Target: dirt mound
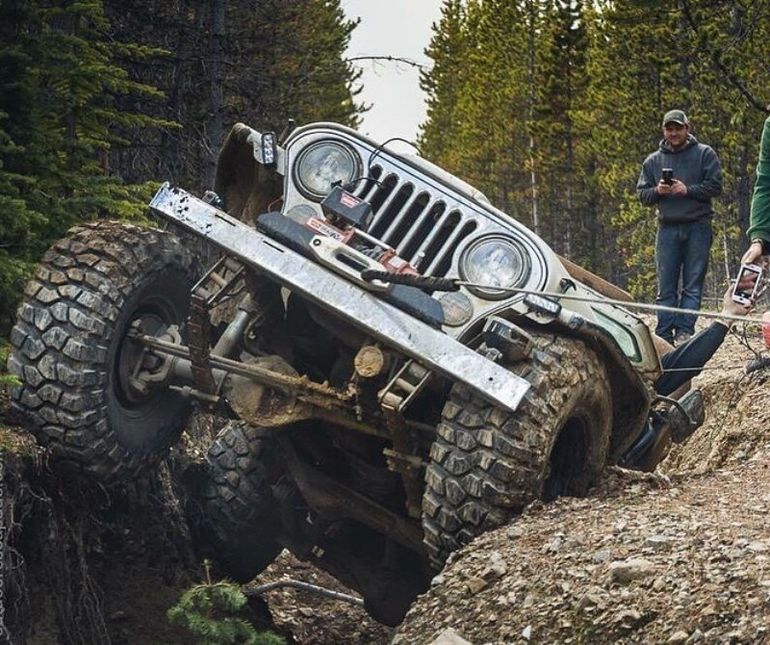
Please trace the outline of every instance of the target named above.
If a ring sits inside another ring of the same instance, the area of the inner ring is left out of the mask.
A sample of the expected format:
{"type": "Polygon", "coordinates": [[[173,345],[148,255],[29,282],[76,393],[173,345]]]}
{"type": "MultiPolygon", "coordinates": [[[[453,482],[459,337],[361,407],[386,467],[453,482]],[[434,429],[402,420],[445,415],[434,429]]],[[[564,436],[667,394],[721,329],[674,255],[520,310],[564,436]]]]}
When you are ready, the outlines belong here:
{"type": "Polygon", "coordinates": [[[719,642],[761,642],[766,636],[770,578],[770,540],[765,527],[769,509],[770,453],[765,451],[736,471],[719,472],[688,481],[642,478],[627,473],[613,474],[621,494],[602,492],[598,499],[566,500],[531,510],[509,526],[483,536],[459,552],[434,582],[432,589],[413,606],[399,632],[397,643],[427,643],[449,626],[471,643],[558,642],[562,643],[605,642],[652,643],[719,642]]]}
{"type": "MultiPolygon", "coordinates": [[[[206,448],[226,420],[211,414],[195,414],[185,435],[158,472],[130,486],[108,489],[84,480],[64,480],[49,470],[45,451],[41,450],[0,392],[0,514],[0,560],[5,595],[4,614],[0,614],[0,630],[7,629],[15,642],[56,643],[66,642],[159,643],[188,643],[190,633],[169,624],[165,612],[178,602],[183,592],[204,578],[204,569],[193,545],[189,515],[185,508],[187,482],[205,458],[206,448]]],[[[251,598],[244,616],[260,629],[270,629],[280,634],[288,644],[387,643],[394,631],[370,619],[362,607],[291,589],[279,589],[251,598]]],[[[256,580],[255,584],[287,579],[298,580],[346,594],[353,593],[329,575],[284,553],[256,580]]]]}
{"type": "Polygon", "coordinates": [[[684,445],[676,446],[658,473],[649,476],[611,468],[601,486],[587,499],[561,499],[547,506],[535,504],[510,525],[480,537],[453,556],[444,571],[434,579],[431,590],[415,602],[393,642],[400,643],[429,643],[441,634],[475,643],[544,643],[625,642],[630,643],[767,642],[770,605],[770,544],[765,521],[770,507],[770,446],[765,431],[768,426],[767,371],[747,376],[743,368],[752,354],[738,336],[731,335],[696,383],[706,393],[707,423],[684,445]]]}
{"type": "Polygon", "coordinates": [[[748,361],[755,358],[760,349],[758,327],[748,326],[744,333],[742,326],[736,326],[702,374],[694,382],[704,392],[707,414],[705,423],[684,445],[676,447],[661,468],[666,473],[704,473],[729,464],[739,464],[756,451],[764,442],[766,429],[770,426],[770,409],[767,394],[770,371],[764,369],[747,374],[745,368],[748,361]]]}

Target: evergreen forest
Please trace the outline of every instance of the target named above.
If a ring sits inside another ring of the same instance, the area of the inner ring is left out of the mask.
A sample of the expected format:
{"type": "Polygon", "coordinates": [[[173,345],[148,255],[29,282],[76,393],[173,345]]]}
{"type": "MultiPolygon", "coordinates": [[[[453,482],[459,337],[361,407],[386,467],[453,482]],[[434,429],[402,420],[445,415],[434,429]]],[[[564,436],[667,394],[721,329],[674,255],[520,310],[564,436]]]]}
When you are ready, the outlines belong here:
{"type": "Polygon", "coordinates": [[[239,121],[280,132],[292,118],[298,123],[327,119],[356,127],[363,107],[356,102],[358,72],[343,58],[354,23],[346,19],[337,0],[0,0],[0,331],[7,333],[27,275],[46,248],[76,222],[100,218],[143,219],[149,199],[162,181],[169,181],[199,193],[212,186],[218,150],[231,125],[239,121]]]}
{"type": "MultiPolygon", "coordinates": [[[[637,203],[634,188],[642,160],[659,144],[661,115],[673,106],[690,114],[696,136],[716,150],[722,162],[725,191],[718,201],[709,295],[716,293],[743,250],[759,135],[770,100],[770,0],[453,0],[446,0],[426,51],[433,63],[420,74],[429,109],[417,140],[421,154],[483,190],[493,203],[543,236],[555,250],[648,300],[654,295],[654,214],[637,203]]],[[[147,201],[160,182],[167,180],[199,193],[211,186],[218,148],[233,122],[243,121],[261,130],[282,130],[290,121],[334,120],[356,128],[366,107],[359,101],[359,72],[344,54],[356,22],[345,16],[338,0],[0,0],[0,331],[7,332],[27,275],[45,249],[74,223],[97,218],[143,219],[147,201]]],[[[394,34],[392,55],[398,56],[398,36],[394,34]]]]}
{"type": "Polygon", "coordinates": [[[764,0],[481,0],[446,0],[428,50],[434,66],[422,74],[422,86],[428,97],[428,117],[420,132],[422,154],[481,189],[496,205],[539,233],[557,251],[650,302],[655,296],[654,248],[656,225],[654,210],[640,206],[634,192],[642,161],[659,146],[662,115],[671,108],[682,108],[689,116],[696,138],[714,148],[721,160],[724,182],[723,196],[715,201],[714,240],[704,308],[714,307],[713,297],[722,296],[727,272],[734,276],[743,250],[760,135],[770,101],[770,2],[764,0]]]}

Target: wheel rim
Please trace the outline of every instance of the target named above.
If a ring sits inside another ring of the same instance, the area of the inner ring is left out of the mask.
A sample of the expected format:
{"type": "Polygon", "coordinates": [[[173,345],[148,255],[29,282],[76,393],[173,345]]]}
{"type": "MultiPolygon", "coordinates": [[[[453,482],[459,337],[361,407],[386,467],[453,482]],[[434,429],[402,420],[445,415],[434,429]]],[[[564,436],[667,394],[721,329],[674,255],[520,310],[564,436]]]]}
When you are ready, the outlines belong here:
{"type": "Polygon", "coordinates": [[[180,413],[184,404],[179,394],[164,387],[159,382],[159,387],[150,387],[145,391],[139,390],[131,384],[130,377],[146,355],[142,344],[131,338],[129,333],[133,325],[140,325],[143,333],[154,336],[161,336],[173,325],[178,325],[186,319],[190,284],[189,277],[176,266],[154,274],[133,297],[124,310],[123,320],[116,328],[116,337],[112,344],[113,357],[109,389],[109,403],[114,421],[114,430],[123,445],[130,450],[144,452],[157,443],[157,437],[167,434],[173,440],[171,434],[164,429],[175,425],[175,410],[180,413]],[[126,423],[120,422],[119,418],[125,419],[126,423]]]}
{"type": "Polygon", "coordinates": [[[114,381],[116,398],[124,408],[129,409],[147,402],[155,393],[151,388],[143,392],[132,384],[131,378],[146,359],[146,350],[144,344],[129,336],[128,330],[138,327],[144,334],[157,337],[163,334],[168,328],[167,322],[160,316],[154,313],[143,313],[135,316],[127,326],[127,331],[121,340],[118,352],[118,360],[115,367],[116,377],[114,381]]]}
{"type": "Polygon", "coordinates": [[[570,495],[570,483],[578,478],[582,473],[588,458],[589,422],[585,417],[577,416],[569,418],[560,431],[554,444],[549,461],[550,471],[544,486],[543,497],[545,501],[550,501],[560,496],[570,495]]]}

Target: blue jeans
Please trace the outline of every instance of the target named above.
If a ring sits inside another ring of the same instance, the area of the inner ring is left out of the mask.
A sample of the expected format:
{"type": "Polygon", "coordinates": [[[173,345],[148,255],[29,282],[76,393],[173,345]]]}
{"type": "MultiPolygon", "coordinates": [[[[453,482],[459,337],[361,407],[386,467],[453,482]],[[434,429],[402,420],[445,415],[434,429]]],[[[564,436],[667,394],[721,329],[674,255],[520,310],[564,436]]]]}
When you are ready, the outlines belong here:
{"type": "MultiPolygon", "coordinates": [[[[656,241],[656,260],[658,284],[658,293],[655,304],[696,310],[700,308],[704,281],[708,266],[709,255],[712,242],[712,232],[710,219],[702,219],[695,222],[659,225],[656,241]]],[[[658,311],[656,334],[670,343],[677,332],[693,334],[696,318],[695,314],[687,314],[658,311]]]]}

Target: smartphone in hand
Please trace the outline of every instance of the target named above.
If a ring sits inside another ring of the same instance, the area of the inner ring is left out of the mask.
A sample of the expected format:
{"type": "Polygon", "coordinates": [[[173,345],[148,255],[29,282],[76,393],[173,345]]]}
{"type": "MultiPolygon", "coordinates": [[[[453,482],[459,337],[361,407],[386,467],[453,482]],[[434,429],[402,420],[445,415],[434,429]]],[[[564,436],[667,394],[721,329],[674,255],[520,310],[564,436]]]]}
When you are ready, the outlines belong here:
{"type": "Polygon", "coordinates": [[[733,288],[732,299],[734,301],[747,306],[753,304],[753,301],[761,287],[761,280],[763,273],[763,268],[757,265],[751,264],[742,264],[733,288]]]}

